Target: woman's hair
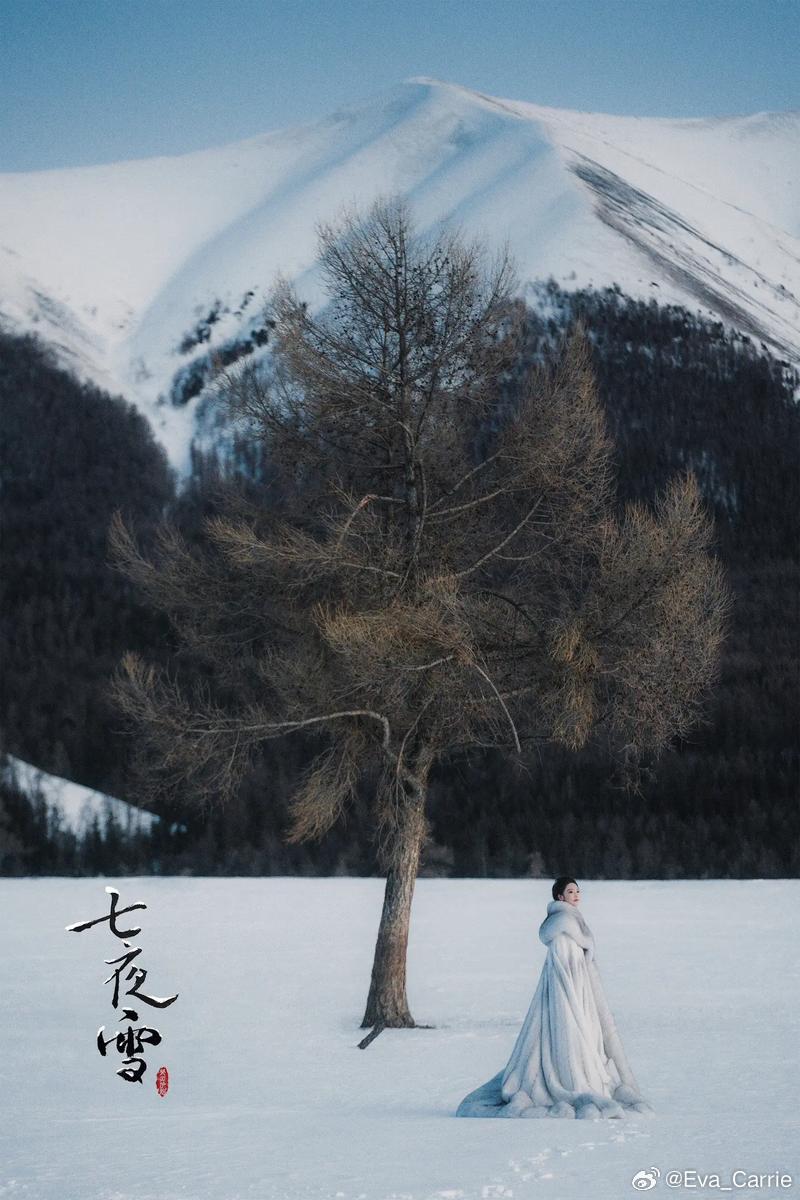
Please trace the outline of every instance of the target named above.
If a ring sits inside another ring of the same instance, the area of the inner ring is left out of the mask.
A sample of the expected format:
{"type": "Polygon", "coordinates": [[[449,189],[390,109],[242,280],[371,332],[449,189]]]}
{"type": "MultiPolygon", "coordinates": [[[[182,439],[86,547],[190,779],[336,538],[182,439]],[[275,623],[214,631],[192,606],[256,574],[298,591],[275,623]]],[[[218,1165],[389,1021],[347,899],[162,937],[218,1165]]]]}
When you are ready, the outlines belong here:
{"type": "Polygon", "coordinates": [[[575,884],[577,888],[577,882],[573,877],[559,876],[552,885],[552,892],[553,900],[557,900],[559,896],[563,894],[567,885],[571,883],[575,884]]]}

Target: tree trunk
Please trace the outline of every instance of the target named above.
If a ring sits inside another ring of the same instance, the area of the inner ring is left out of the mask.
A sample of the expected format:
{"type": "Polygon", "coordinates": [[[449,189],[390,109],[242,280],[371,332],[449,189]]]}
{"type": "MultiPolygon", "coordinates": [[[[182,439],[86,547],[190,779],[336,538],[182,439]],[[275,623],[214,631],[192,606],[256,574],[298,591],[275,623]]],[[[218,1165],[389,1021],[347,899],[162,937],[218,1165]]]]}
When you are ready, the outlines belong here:
{"type": "Polygon", "coordinates": [[[369,995],[361,1027],[368,1027],[380,1023],[390,1028],[414,1027],[415,1023],[409,1009],[406,994],[406,957],[411,907],[425,825],[424,816],[425,793],[423,789],[408,806],[407,812],[397,833],[397,852],[387,874],[383,906],[374,957],[369,995]]]}

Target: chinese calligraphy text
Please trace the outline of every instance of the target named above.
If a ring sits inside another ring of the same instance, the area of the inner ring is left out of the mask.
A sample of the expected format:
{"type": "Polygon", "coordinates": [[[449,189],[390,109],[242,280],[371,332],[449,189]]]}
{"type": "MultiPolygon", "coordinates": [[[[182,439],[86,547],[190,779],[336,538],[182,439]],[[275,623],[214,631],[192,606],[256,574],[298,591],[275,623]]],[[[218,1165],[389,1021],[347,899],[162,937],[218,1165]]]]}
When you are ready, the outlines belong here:
{"type": "MultiPolygon", "coordinates": [[[[154,1008],[163,1009],[174,1003],[179,993],[163,997],[151,995],[142,990],[148,972],[143,966],[133,964],[142,952],[141,947],[132,947],[129,940],[138,936],[142,927],[121,928],[120,919],[124,914],[148,908],[145,903],[138,902],[119,909],[119,892],[111,887],[105,887],[110,899],[110,910],[106,915],[66,926],[66,931],[79,933],[106,922],[111,933],[123,942],[124,950],[119,956],[103,961],[115,968],[104,983],[109,985],[113,980],[112,1008],[119,1009],[120,995],[134,997],[138,1004],[145,1004],[154,1008]]],[[[99,1053],[105,1058],[111,1045],[119,1055],[124,1055],[123,1064],[116,1073],[128,1082],[141,1082],[147,1068],[144,1056],[144,1044],[155,1046],[161,1043],[162,1037],[158,1030],[144,1025],[134,1027],[139,1018],[138,1010],[132,1007],[123,1007],[120,1023],[129,1022],[127,1029],[119,1030],[104,1038],[105,1024],[98,1030],[96,1041],[99,1053]]],[[[158,1087],[159,1095],[163,1095],[167,1088],[158,1087]]]]}

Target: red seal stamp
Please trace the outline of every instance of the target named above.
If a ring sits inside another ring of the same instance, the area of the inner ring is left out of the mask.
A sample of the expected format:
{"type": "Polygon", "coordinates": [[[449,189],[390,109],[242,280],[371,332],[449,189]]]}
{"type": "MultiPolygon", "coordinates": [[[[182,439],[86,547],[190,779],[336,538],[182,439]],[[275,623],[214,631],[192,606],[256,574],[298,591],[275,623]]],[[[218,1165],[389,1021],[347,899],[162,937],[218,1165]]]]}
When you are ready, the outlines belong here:
{"type": "Polygon", "coordinates": [[[169,1075],[166,1066],[159,1067],[156,1077],[156,1089],[160,1097],[162,1097],[167,1093],[169,1086],[169,1075]]]}

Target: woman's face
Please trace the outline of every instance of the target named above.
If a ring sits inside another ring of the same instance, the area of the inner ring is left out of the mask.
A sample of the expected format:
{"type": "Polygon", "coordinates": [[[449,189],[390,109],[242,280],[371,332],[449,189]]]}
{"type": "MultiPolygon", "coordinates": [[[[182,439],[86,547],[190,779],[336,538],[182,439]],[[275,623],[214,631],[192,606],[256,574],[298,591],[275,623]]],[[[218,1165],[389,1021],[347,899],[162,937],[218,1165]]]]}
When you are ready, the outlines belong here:
{"type": "Polygon", "coordinates": [[[564,892],[560,895],[560,899],[575,906],[578,905],[580,897],[580,891],[576,883],[569,883],[566,887],[564,892]]]}

